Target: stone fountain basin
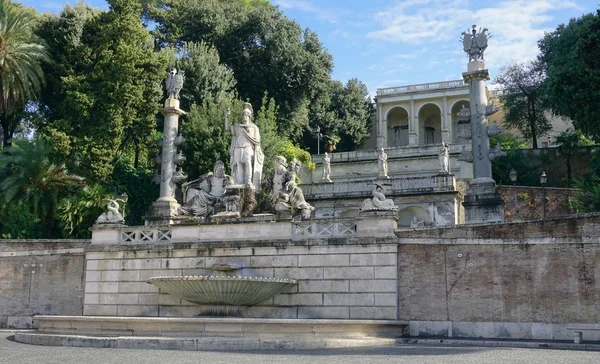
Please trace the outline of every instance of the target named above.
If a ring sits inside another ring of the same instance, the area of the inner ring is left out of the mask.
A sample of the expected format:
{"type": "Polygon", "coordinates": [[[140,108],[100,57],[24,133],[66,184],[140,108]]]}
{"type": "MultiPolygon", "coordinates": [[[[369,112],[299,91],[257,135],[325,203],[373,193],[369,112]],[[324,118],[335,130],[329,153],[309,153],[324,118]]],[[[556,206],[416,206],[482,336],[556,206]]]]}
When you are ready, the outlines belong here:
{"type": "Polygon", "coordinates": [[[201,305],[250,306],[265,300],[282,290],[286,288],[297,284],[297,281],[292,279],[265,278],[234,276],[161,276],[151,278],[146,282],[156,286],[167,293],[180,299],[201,305]]]}

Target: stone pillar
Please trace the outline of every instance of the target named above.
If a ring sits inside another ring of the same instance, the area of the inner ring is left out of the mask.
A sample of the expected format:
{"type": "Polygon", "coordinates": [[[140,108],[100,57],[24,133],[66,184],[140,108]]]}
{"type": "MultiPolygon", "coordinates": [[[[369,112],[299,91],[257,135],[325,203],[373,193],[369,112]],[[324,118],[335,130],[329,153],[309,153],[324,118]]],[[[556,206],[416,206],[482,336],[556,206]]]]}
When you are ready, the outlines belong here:
{"type": "Polygon", "coordinates": [[[377,147],[378,149],[383,148],[385,148],[385,134],[384,136],[385,131],[383,128],[382,106],[380,103],[379,103],[377,103],[377,147]]]}
{"type": "Polygon", "coordinates": [[[468,72],[462,74],[465,82],[470,85],[471,122],[473,173],[474,178],[471,182],[463,203],[465,210],[465,222],[470,223],[502,222],[504,218],[504,203],[500,196],[495,182],[492,178],[492,171],[489,150],[488,121],[486,113],[487,99],[485,88],[485,82],[490,79],[489,73],[482,60],[475,60],[468,63],[468,72]]]}
{"type": "Polygon", "coordinates": [[[451,127],[449,126],[450,122],[449,121],[448,114],[447,97],[443,97],[443,101],[441,119],[441,136],[442,142],[450,144],[451,140],[451,127]]]}
{"type": "Polygon", "coordinates": [[[418,117],[415,117],[414,102],[411,98],[410,102],[410,106],[409,127],[409,146],[416,146],[419,144],[418,141],[418,117]]]}
{"type": "Polygon", "coordinates": [[[172,217],[177,216],[180,206],[175,197],[175,191],[176,185],[173,180],[173,176],[176,170],[176,164],[174,159],[176,155],[176,150],[175,139],[178,135],[178,131],[179,117],[186,113],[179,108],[179,100],[171,97],[165,101],[165,106],[161,111],[164,116],[164,126],[162,146],[160,184],[160,194],[158,199],[153,203],[149,214],[146,218],[146,225],[163,225],[173,223],[172,217]]]}

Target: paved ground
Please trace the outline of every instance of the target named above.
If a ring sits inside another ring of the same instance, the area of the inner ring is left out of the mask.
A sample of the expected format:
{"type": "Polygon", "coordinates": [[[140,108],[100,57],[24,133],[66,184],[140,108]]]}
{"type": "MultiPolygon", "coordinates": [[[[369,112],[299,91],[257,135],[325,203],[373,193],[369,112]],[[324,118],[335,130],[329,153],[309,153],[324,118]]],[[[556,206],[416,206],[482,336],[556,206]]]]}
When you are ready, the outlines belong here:
{"type": "Polygon", "coordinates": [[[164,364],[209,363],[240,364],[244,363],[291,364],[314,363],[340,364],[357,363],[363,364],[430,363],[449,364],[456,363],[467,364],[472,363],[501,364],[518,363],[589,364],[600,363],[600,352],[546,350],[542,349],[477,348],[439,346],[405,345],[378,348],[281,351],[211,352],[167,351],[161,350],[105,349],[33,346],[11,341],[12,332],[0,330],[0,363],[39,364],[103,364],[107,363],[132,364],[148,364],[157,363],[164,364]]]}

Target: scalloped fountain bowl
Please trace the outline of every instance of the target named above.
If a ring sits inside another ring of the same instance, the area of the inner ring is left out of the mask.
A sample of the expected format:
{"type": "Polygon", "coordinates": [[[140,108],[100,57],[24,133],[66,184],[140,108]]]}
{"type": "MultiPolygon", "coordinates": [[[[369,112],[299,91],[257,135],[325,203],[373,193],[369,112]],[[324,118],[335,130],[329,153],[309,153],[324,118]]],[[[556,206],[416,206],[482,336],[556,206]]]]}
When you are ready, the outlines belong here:
{"type": "Polygon", "coordinates": [[[247,306],[251,306],[267,299],[284,289],[297,284],[297,280],[289,279],[265,278],[234,276],[161,276],[150,278],[147,282],[156,286],[167,293],[183,300],[202,305],[247,306]]]}

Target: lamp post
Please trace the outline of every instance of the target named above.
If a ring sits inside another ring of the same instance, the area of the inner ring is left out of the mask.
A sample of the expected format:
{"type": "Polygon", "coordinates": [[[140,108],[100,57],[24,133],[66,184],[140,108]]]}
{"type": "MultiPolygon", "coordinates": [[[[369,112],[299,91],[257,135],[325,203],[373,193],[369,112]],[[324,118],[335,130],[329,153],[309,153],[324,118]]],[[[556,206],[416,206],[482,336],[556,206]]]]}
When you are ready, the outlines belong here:
{"type": "Polygon", "coordinates": [[[317,126],[314,132],[317,136],[317,155],[320,155],[320,139],[322,136],[321,132],[320,131],[320,126],[317,126]]]}
{"type": "Polygon", "coordinates": [[[517,176],[518,178],[517,172],[513,169],[511,169],[509,175],[511,181],[513,185],[513,189],[515,212],[515,218],[516,220],[520,220],[520,218],[518,208],[518,203],[516,191],[516,186],[517,176]]]}
{"type": "Polygon", "coordinates": [[[544,170],[540,176],[540,182],[542,186],[543,214],[543,219],[547,218],[546,217],[546,195],[545,186],[547,182],[547,177],[545,172],[544,170]]]}

